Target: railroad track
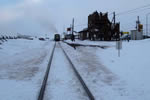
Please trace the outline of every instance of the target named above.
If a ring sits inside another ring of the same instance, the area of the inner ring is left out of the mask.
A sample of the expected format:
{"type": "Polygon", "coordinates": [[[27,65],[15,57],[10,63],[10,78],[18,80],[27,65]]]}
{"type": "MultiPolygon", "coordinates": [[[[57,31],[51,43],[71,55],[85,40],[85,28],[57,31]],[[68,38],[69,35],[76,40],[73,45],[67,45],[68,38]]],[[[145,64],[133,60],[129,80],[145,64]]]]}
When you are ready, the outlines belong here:
{"type": "Polygon", "coordinates": [[[50,58],[47,68],[44,78],[40,91],[38,98],[38,100],[43,100],[45,92],[46,87],[49,74],[50,70],[50,69],[52,62],[53,57],[56,45],[56,41],[55,43],[52,51],[50,58]]]}
{"type": "Polygon", "coordinates": [[[87,95],[89,99],[90,100],[95,100],[94,96],[93,95],[86,84],[77,70],[69,57],[63,48],[60,43],[55,43],[55,44],[52,51],[49,62],[47,68],[44,78],[41,88],[38,98],[38,100],[43,100],[44,98],[44,96],[46,88],[48,77],[50,78],[52,76],[49,76],[50,71],[51,70],[49,69],[54,66],[51,66],[52,62],[55,50],[56,45],[59,45],[64,54],[66,59],[67,59],[71,66],[71,67],[73,70],[77,78],[81,84],[81,85],[84,90],[84,91],[87,95]]]}

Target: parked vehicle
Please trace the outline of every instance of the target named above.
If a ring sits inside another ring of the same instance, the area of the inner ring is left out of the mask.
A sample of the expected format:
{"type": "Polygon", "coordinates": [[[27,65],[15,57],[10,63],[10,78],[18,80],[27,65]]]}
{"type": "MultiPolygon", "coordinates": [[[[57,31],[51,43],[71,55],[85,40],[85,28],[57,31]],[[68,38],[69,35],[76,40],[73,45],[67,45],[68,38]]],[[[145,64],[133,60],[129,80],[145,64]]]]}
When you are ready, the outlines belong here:
{"type": "Polygon", "coordinates": [[[42,37],[40,37],[39,40],[44,41],[46,40],[42,37]]]}
{"type": "Polygon", "coordinates": [[[131,36],[127,34],[126,34],[121,37],[119,38],[122,40],[131,40],[131,36]]]}

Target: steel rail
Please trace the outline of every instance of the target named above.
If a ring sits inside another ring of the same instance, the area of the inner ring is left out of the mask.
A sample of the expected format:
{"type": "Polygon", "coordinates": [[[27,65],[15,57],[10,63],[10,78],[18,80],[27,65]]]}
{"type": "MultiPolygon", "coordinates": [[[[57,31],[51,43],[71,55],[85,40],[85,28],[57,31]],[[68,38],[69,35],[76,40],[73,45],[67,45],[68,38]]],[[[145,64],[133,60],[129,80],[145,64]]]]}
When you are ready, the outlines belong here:
{"type": "Polygon", "coordinates": [[[56,45],[56,41],[55,43],[51,54],[49,61],[46,71],[43,82],[42,83],[42,84],[39,95],[38,94],[38,99],[36,100],[43,100],[45,92],[46,87],[49,74],[52,61],[55,49],[56,45]]]}
{"type": "Polygon", "coordinates": [[[77,70],[69,57],[65,51],[60,44],[59,42],[59,44],[60,46],[65,55],[72,67],[75,73],[81,84],[88,96],[90,100],[95,100],[94,96],[93,95],[89,89],[81,76],[77,70]]]}

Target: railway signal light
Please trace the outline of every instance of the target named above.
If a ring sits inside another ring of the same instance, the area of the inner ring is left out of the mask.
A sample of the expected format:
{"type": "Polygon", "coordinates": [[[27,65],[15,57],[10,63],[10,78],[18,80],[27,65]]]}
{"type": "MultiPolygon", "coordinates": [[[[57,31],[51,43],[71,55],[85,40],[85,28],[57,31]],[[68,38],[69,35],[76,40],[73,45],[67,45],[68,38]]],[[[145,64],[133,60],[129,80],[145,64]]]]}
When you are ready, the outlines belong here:
{"type": "Polygon", "coordinates": [[[138,30],[140,33],[143,29],[143,26],[144,25],[140,24],[138,26],[138,30]]]}

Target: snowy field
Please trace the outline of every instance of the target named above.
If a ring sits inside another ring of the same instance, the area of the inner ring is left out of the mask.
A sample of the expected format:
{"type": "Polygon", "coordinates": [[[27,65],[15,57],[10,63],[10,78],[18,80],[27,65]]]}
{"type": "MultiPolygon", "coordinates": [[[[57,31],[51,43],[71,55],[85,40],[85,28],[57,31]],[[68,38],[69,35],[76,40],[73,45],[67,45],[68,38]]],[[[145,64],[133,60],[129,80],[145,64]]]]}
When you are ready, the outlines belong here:
{"type": "MultiPolygon", "coordinates": [[[[106,48],[95,47],[85,46],[79,46],[75,49],[72,47],[62,42],[60,43],[72,60],[77,69],[86,83],[96,99],[97,100],[150,100],[150,79],[148,78],[150,75],[150,59],[150,46],[150,39],[146,39],[148,40],[130,41],[131,42],[124,41],[123,44],[120,57],[118,57],[118,52],[116,49],[116,42],[84,41],[76,40],[75,43],[86,45],[90,45],[109,46],[106,48]]],[[[5,42],[0,45],[0,94],[1,100],[37,100],[38,95],[43,79],[50,56],[54,44],[55,43],[49,40],[45,41],[40,41],[36,39],[32,40],[19,39],[15,40],[9,40],[5,42]]],[[[57,45],[53,60],[47,87],[46,89],[45,100],[70,100],[76,100],[76,98],[83,100],[87,99],[79,85],[80,85],[73,72],[64,56],[60,48],[57,45]],[[72,97],[68,99],[67,96],[72,97]]],[[[67,40],[66,42],[73,43],[67,40]]]]}
{"type": "MultiPolygon", "coordinates": [[[[105,49],[100,48],[96,47],[95,48],[91,47],[84,47],[80,46],[75,49],[67,45],[62,43],[63,47],[65,48],[75,65],[93,93],[97,100],[146,100],[150,100],[150,85],[149,87],[150,82],[150,78],[148,78],[150,75],[150,62],[149,57],[150,59],[150,52],[149,54],[150,48],[150,39],[145,40],[133,41],[128,42],[124,41],[123,43],[123,47],[121,51],[121,57],[118,57],[118,52],[115,47],[116,43],[114,42],[107,42],[95,41],[97,42],[89,41],[83,41],[77,40],[75,43],[90,45],[101,45],[110,46],[109,48],[105,49]]],[[[67,40],[67,42],[72,43],[72,42],[67,40]]]]}
{"type": "Polygon", "coordinates": [[[9,40],[1,45],[0,46],[0,100],[36,100],[38,96],[39,91],[41,86],[48,62],[52,48],[54,43],[47,40],[48,41],[40,41],[35,39],[33,40],[18,39],[16,40],[9,40]]]}

